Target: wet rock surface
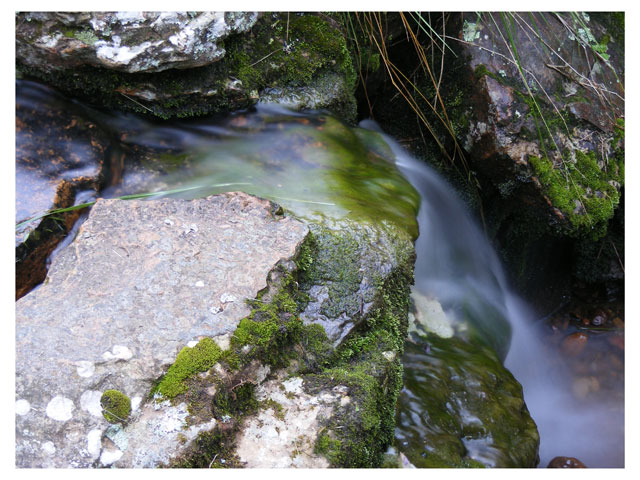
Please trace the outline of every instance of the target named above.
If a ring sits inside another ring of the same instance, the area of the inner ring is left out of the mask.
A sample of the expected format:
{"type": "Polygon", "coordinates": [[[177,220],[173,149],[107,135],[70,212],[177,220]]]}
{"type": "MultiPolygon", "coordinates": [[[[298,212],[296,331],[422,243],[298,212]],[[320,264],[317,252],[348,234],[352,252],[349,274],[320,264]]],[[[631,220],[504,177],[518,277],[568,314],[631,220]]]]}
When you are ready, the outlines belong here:
{"type": "Polygon", "coordinates": [[[581,461],[573,457],[555,457],[548,464],[547,468],[588,468],[581,461]]]}
{"type": "MultiPolygon", "coordinates": [[[[73,104],[47,87],[31,82],[20,82],[17,86],[18,92],[16,104],[16,224],[23,222],[49,209],[70,207],[95,195],[105,181],[105,170],[109,162],[109,145],[108,134],[95,123],[88,119],[82,108],[73,104]]],[[[16,229],[16,297],[19,298],[44,279],[46,272],[46,258],[71,228],[78,215],[77,211],[58,215],[54,218],[41,218],[16,229]]]]}
{"type": "Polygon", "coordinates": [[[16,17],[16,51],[19,71],[26,76],[38,78],[72,95],[95,104],[167,118],[173,116],[186,117],[217,112],[227,112],[250,107],[260,100],[271,102],[283,101],[295,108],[327,108],[346,120],[353,121],[355,117],[354,87],[355,73],[342,35],[332,19],[311,13],[305,14],[243,12],[172,12],[19,13],[16,17]]]}
{"type": "Polygon", "coordinates": [[[491,349],[464,340],[459,337],[443,338],[433,333],[418,335],[414,333],[406,343],[403,363],[405,367],[404,387],[398,399],[396,438],[396,446],[416,468],[487,467],[508,467],[529,468],[537,466],[539,438],[538,430],[525,405],[521,386],[509,371],[504,367],[491,349]]]}
{"type": "MultiPolygon", "coordinates": [[[[293,257],[309,229],[291,217],[274,216],[269,202],[238,193],[191,201],[163,200],[153,202],[102,200],[96,204],[74,243],[55,259],[44,286],[18,301],[16,308],[16,399],[19,406],[16,422],[16,453],[18,466],[42,466],[75,467],[111,464],[120,458],[127,446],[102,439],[110,424],[101,416],[100,393],[109,389],[119,390],[131,398],[134,413],[142,410],[142,422],[149,411],[163,410],[155,434],[173,438],[175,445],[163,451],[164,458],[130,459],[128,465],[148,466],[175,454],[173,448],[182,444],[174,438],[181,432],[187,410],[179,405],[149,406],[146,402],[152,384],[174,360],[177,352],[184,346],[205,336],[214,337],[233,332],[241,318],[246,317],[250,310],[244,302],[266,286],[267,275],[278,261],[293,257]]],[[[189,431],[194,437],[200,427],[195,426],[189,431]]]]}

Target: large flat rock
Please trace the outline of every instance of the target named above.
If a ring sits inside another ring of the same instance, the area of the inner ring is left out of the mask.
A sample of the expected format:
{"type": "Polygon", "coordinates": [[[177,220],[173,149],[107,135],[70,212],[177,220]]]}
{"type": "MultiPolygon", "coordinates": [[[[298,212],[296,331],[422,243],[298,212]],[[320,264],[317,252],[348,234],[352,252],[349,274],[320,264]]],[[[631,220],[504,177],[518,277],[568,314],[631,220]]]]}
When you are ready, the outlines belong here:
{"type": "MultiPolygon", "coordinates": [[[[117,389],[129,396],[134,410],[142,408],[153,383],[175,359],[180,348],[205,336],[225,338],[250,311],[245,302],[267,286],[267,275],[280,260],[292,258],[309,231],[306,225],[293,218],[276,215],[270,202],[241,193],[229,193],[191,201],[168,199],[149,201],[99,200],[74,242],[55,258],[44,285],[16,302],[16,464],[20,467],[78,467],[110,464],[120,453],[102,436],[118,437],[101,414],[99,400],[101,393],[109,389],[117,389]]],[[[166,406],[175,410],[176,426],[187,413],[179,408],[166,406]]],[[[170,430],[181,433],[175,426],[158,425],[159,430],[170,430]]]]}

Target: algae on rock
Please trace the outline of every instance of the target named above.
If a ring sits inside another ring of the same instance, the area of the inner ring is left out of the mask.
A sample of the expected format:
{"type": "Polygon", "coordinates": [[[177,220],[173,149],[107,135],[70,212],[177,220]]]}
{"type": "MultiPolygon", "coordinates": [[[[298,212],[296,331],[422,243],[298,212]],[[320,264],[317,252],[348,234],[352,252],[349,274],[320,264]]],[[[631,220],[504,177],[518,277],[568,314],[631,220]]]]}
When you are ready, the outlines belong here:
{"type": "Polygon", "coordinates": [[[416,467],[471,467],[526,468],[538,466],[539,434],[523,400],[522,388],[490,348],[454,337],[445,339],[431,333],[425,336],[416,336],[407,341],[404,359],[405,370],[404,387],[398,401],[397,425],[397,446],[416,467]]]}

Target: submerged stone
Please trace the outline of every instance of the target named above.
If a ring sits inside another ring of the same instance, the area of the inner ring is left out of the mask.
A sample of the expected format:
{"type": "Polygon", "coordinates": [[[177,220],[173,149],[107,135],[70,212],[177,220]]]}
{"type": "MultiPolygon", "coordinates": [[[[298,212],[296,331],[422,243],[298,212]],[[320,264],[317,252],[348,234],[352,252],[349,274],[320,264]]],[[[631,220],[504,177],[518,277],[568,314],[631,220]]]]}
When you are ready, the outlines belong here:
{"type": "Polygon", "coordinates": [[[445,339],[433,334],[413,337],[405,344],[404,368],[404,386],[398,401],[396,435],[396,446],[417,467],[502,467],[530,468],[538,464],[539,434],[524,402],[522,388],[490,348],[454,337],[445,339]]]}

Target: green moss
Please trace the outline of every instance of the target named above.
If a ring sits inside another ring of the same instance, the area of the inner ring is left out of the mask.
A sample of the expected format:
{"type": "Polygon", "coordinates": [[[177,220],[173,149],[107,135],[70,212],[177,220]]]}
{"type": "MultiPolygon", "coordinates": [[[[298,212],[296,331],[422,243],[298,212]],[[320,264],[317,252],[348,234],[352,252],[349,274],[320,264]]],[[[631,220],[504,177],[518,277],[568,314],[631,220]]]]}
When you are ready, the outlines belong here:
{"type": "Polygon", "coordinates": [[[606,233],[607,223],[613,216],[614,210],[619,202],[620,195],[617,189],[610,182],[623,183],[623,163],[612,158],[601,168],[594,152],[584,153],[580,151],[575,151],[576,163],[565,162],[559,166],[554,166],[548,158],[531,156],[529,162],[544,188],[545,192],[554,206],[567,216],[573,228],[571,233],[575,235],[587,235],[595,239],[602,237],[606,233]]]}
{"type": "Polygon", "coordinates": [[[334,465],[341,463],[342,453],[342,441],[332,438],[326,434],[320,434],[317,439],[313,452],[324,456],[334,465]]]}
{"type": "Polygon", "coordinates": [[[184,347],[179,353],[176,360],[155,388],[153,393],[158,393],[167,398],[173,398],[182,393],[187,392],[187,386],[185,381],[198,373],[209,370],[222,356],[222,352],[219,346],[210,338],[204,338],[193,347],[184,347]]]}
{"type": "Polygon", "coordinates": [[[352,400],[335,414],[326,426],[327,431],[317,439],[316,451],[324,454],[334,467],[379,467],[385,450],[393,441],[395,424],[394,417],[396,399],[402,387],[402,366],[399,360],[403,350],[403,340],[406,332],[409,303],[409,287],[412,277],[412,270],[400,267],[391,274],[380,288],[380,293],[370,313],[358,329],[343,342],[331,359],[331,366],[320,373],[305,376],[305,383],[310,391],[319,391],[334,385],[346,385],[352,400]]]}
{"type": "Polygon", "coordinates": [[[93,31],[89,30],[79,31],[74,32],[73,37],[79,40],[87,45],[93,45],[99,40],[93,31]]]}
{"type": "Polygon", "coordinates": [[[222,388],[215,395],[212,402],[212,408],[213,414],[216,418],[220,418],[226,415],[238,417],[239,416],[250,414],[256,411],[259,406],[259,402],[254,398],[255,385],[251,383],[245,383],[241,382],[234,386],[222,388]]]}
{"type": "Polygon", "coordinates": [[[259,408],[263,410],[272,409],[276,418],[284,422],[284,411],[283,406],[279,403],[269,398],[269,399],[265,400],[261,402],[259,408]]]}
{"type": "Polygon", "coordinates": [[[175,468],[238,468],[243,466],[234,453],[234,442],[233,438],[237,430],[237,428],[222,429],[217,427],[211,431],[199,433],[196,438],[181,457],[171,462],[170,467],[175,468]]]}
{"type": "Polygon", "coordinates": [[[249,316],[241,320],[232,338],[232,347],[239,351],[245,346],[252,347],[250,354],[245,355],[244,363],[249,358],[260,358],[263,362],[276,367],[283,367],[287,365],[293,353],[289,347],[298,341],[303,327],[302,322],[297,316],[298,306],[292,294],[296,284],[292,274],[287,274],[284,279],[277,294],[269,301],[265,301],[260,298],[254,301],[248,301],[253,310],[249,316]]]}
{"type": "Polygon", "coordinates": [[[103,415],[106,420],[111,423],[126,423],[131,411],[131,400],[124,394],[117,390],[106,390],[103,394],[100,400],[100,403],[103,410],[103,415]]]}

